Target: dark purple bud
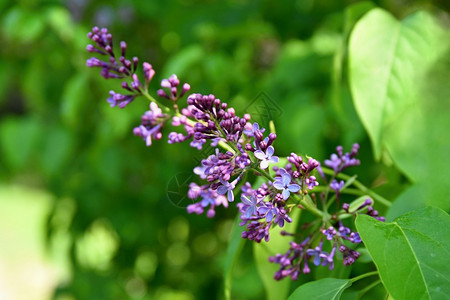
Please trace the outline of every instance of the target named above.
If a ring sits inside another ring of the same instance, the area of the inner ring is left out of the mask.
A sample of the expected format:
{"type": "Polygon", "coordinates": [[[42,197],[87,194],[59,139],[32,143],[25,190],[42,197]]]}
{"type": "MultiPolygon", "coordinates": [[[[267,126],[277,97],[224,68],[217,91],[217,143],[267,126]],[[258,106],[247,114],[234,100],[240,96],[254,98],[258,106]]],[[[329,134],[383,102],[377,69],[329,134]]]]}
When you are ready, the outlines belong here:
{"type": "Polygon", "coordinates": [[[157,94],[159,97],[163,97],[164,98],[169,99],[169,97],[164,90],[160,89],[158,91],[157,89],[157,94]]]}
{"type": "Polygon", "coordinates": [[[342,206],[342,207],[344,210],[345,211],[348,213],[350,205],[348,203],[344,203],[342,206]]]}
{"type": "Polygon", "coordinates": [[[126,42],[122,41],[120,43],[121,52],[121,56],[124,57],[125,57],[127,46],[126,42]]]}
{"type": "Polygon", "coordinates": [[[136,70],[137,68],[137,67],[139,60],[137,57],[133,57],[132,59],[133,63],[133,70],[136,70]]]}
{"type": "Polygon", "coordinates": [[[276,134],[274,133],[270,133],[269,136],[268,135],[270,141],[274,141],[276,138],[276,134]]]}

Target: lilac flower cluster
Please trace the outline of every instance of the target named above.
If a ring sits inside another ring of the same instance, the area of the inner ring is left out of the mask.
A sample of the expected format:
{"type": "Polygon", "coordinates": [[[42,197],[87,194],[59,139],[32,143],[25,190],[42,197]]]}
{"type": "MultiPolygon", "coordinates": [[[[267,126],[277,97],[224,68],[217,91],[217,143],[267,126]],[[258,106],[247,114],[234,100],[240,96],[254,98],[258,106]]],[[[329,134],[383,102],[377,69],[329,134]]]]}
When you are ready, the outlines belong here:
{"type": "Polygon", "coordinates": [[[89,67],[97,67],[101,68],[101,76],[106,79],[113,78],[129,78],[132,82],[122,81],[122,87],[129,93],[121,94],[110,90],[110,96],[107,100],[112,107],[117,106],[121,108],[125,107],[144,91],[148,86],[155,73],[150,64],[146,62],[143,63],[143,69],[145,85],[140,82],[136,73],[138,66],[139,60],[136,56],[130,60],[126,58],[126,54],[127,46],[125,42],[120,42],[121,55],[117,58],[113,48],[113,40],[111,35],[106,28],[99,29],[98,27],[94,27],[87,37],[95,43],[87,45],[86,50],[92,53],[97,53],[106,57],[105,62],[95,57],[89,58],[85,64],[89,67]]]}
{"type": "Polygon", "coordinates": [[[324,164],[328,167],[333,169],[336,175],[345,169],[351,166],[356,166],[360,165],[360,160],[355,158],[357,154],[360,147],[359,145],[355,143],[350,153],[343,153],[343,147],[339,145],[336,149],[337,153],[333,153],[329,159],[325,160],[324,164]]]}
{"type": "MultiPolygon", "coordinates": [[[[233,108],[213,95],[204,95],[196,93],[188,95],[185,107],[178,102],[192,88],[186,83],[182,84],[176,75],[163,79],[155,94],[161,99],[157,101],[149,92],[149,85],[156,72],[148,62],[142,63],[143,81],[138,78],[137,72],[139,60],[136,56],[130,60],[126,58],[126,42],[120,42],[120,56],[115,55],[112,36],[107,29],[94,27],[87,37],[95,43],[87,46],[87,51],[107,58],[103,61],[94,57],[87,59],[87,67],[99,67],[104,78],[117,78],[124,80],[121,85],[126,92],[124,95],[110,90],[110,96],[107,100],[112,107],[124,108],[138,96],[142,96],[150,100],[150,109],[142,115],[140,125],[133,130],[134,134],[143,138],[147,146],[163,137],[163,128],[168,126],[185,128],[183,132],[172,131],[168,135],[168,144],[190,141],[190,146],[200,150],[208,140],[216,151],[201,161],[201,165],[194,168],[194,172],[205,182],[201,185],[194,182],[189,184],[188,198],[198,201],[186,207],[188,213],[203,214],[206,210],[206,216],[210,218],[214,217],[218,206],[228,207],[229,203],[235,201],[235,195],[241,191],[238,207],[242,226],[246,226],[241,237],[258,243],[270,240],[270,229],[277,226],[282,227],[293,221],[290,216],[292,209],[303,209],[318,217],[317,221],[308,225],[300,234],[304,240],[298,243],[291,241],[289,250],[284,254],[277,254],[269,258],[270,262],[279,264],[280,268],[273,277],[278,280],[289,276],[295,281],[301,273],[307,274],[311,271],[308,261],[316,265],[328,266],[331,271],[334,267],[334,257],[341,257],[344,265],[351,265],[359,256],[359,252],[353,249],[361,240],[358,233],[345,226],[340,219],[343,215],[365,213],[379,220],[384,220],[373,207],[373,201],[368,199],[354,211],[350,212],[350,206],[347,202],[342,205],[343,210],[329,215],[327,203],[329,191],[333,191],[339,204],[340,194],[345,192],[346,183],[342,180],[337,182],[338,174],[348,167],[359,165],[360,161],[356,157],[359,148],[359,144],[354,144],[351,153],[343,153],[342,146],[337,147],[337,154],[332,154],[330,159],[324,161],[324,165],[330,168],[333,175],[329,184],[319,162],[312,158],[303,159],[300,155],[292,153],[284,159],[277,156],[274,144],[277,137],[275,133],[268,132],[257,123],[251,121],[251,115],[238,116],[233,108]],[[250,183],[242,179],[249,173],[262,177],[266,180],[257,188],[253,189],[250,183]],[[315,174],[317,169],[327,187],[318,195],[323,202],[321,206],[316,201],[320,186],[315,174]]],[[[283,231],[284,235],[297,236],[283,231]]]]}
{"type": "MultiPolygon", "coordinates": [[[[291,242],[289,250],[284,254],[277,254],[269,258],[270,262],[280,264],[280,268],[273,277],[278,280],[288,276],[295,281],[301,273],[308,274],[311,270],[308,264],[308,260],[312,260],[314,265],[328,266],[331,271],[334,267],[334,258],[339,253],[345,266],[352,265],[361,254],[357,251],[352,249],[345,241],[358,246],[362,241],[358,232],[354,232],[348,227],[344,226],[342,222],[338,219],[336,227],[330,224],[324,229],[325,221],[321,228],[311,230],[309,234],[303,242],[299,243],[291,242]],[[323,250],[323,245],[325,239],[331,244],[331,251],[327,252],[323,250]],[[313,241],[320,240],[317,246],[313,247],[313,241]],[[339,252],[335,252],[337,248],[339,252]]],[[[346,184],[343,180],[338,181],[334,178],[344,169],[351,166],[359,165],[360,161],[355,158],[359,148],[359,144],[354,144],[351,153],[347,153],[343,154],[343,150],[342,146],[337,147],[338,154],[331,155],[331,159],[325,161],[325,165],[333,169],[333,173],[332,180],[329,186],[331,190],[335,192],[337,201],[339,201],[341,192],[346,184]]],[[[336,215],[337,218],[344,213],[351,214],[356,218],[356,214],[365,213],[381,221],[385,221],[384,217],[379,216],[378,212],[373,207],[373,200],[368,198],[364,203],[351,212],[349,203],[342,204],[343,212],[336,215]]],[[[308,184],[316,180],[308,178],[308,165],[302,162],[301,158],[292,153],[288,160],[298,169],[291,174],[302,179],[302,184],[308,184]]],[[[315,166],[318,170],[325,182],[327,182],[322,169],[318,163],[310,160],[309,165],[315,166]]],[[[322,193],[320,197],[326,197],[328,193],[322,193]]]]}
{"type": "Polygon", "coordinates": [[[308,263],[311,260],[314,265],[328,266],[331,271],[334,267],[334,261],[337,247],[343,255],[343,263],[347,266],[353,263],[359,256],[359,252],[352,250],[344,244],[344,240],[357,244],[362,242],[357,232],[352,232],[349,227],[345,227],[340,221],[338,230],[333,226],[314,232],[299,244],[291,241],[289,250],[284,254],[279,254],[269,257],[269,262],[280,264],[280,270],[275,273],[274,278],[279,280],[285,277],[290,276],[292,280],[297,280],[299,273],[309,274],[311,270],[308,263]],[[331,242],[332,246],[330,252],[323,250],[324,242],[323,236],[320,240],[317,246],[313,247],[313,242],[318,236],[319,231],[323,234],[326,240],[331,242]],[[303,263],[303,268],[301,267],[303,263]]]}

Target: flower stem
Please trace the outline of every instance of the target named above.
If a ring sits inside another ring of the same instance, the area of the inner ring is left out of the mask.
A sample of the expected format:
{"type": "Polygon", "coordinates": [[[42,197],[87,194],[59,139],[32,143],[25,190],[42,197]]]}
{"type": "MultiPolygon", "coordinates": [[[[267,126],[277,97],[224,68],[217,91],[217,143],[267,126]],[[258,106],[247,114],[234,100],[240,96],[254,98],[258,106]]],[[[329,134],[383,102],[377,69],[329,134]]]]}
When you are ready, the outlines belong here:
{"type": "Polygon", "coordinates": [[[166,113],[171,113],[173,114],[172,110],[168,107],[157,100],[152,96],[145,90],[143,92],[142,90],[142,95],[146,97],[149,101],[154,102],[166,113]]]}
{"type": "Polygon", "coordinates": [[[378,271],[371,271],[373,272],[369,272],[353,278],[349,280],[353,283],[364,278],[375,275],[378,275],[378,271]]]}

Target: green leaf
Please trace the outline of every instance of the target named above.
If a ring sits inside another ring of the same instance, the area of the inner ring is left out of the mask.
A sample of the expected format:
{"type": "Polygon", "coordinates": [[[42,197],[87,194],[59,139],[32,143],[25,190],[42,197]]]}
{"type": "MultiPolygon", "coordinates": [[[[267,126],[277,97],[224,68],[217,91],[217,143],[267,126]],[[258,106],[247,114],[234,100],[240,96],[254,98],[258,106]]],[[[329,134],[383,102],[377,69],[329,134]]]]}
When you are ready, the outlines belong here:
{"type": "Polygon", "coordinates": [[[62,97],[61,106],[61,114],[64,122],[74,128],[83,120],[81,115],[84,107],[89,97],[88,92],[89,92],[87,76],[86,73],[79,73],[70,78],[65,85],[62,97]]]}
{"type": "Polygon", "coordinates": [[[367,215],[357,215],[356,226],[361,237],[376,265],[383,283],[385,287],[394,299],[450,299],[450,275],[448,271],[448,262],[450,258],[450,230],[450,218],[444,211],[433,207],[426,207],[406,214],[389,223],[381,222],[367,215]]]}
{"type": "Polygon", "coordinates": [[[17,119],[7,119],[2,122],[0,128],[0,149],[2,152],[2,161],[14,169],[24,168],[30,161],[31,156],[36,150],[39,138],[42,133],[42,125],[37,121],[33,119],[19,118],[17,119]]]}
{"type": "MultiPolygon", "coordinates": [[[[427,188],[427,184],[422,183],[418,183],[408,188],[397,197],[393,202],[386,215],[386,220],[390,221],[404,214],[413,210],[425,207],[427,198],[428,200],[434,199],[427,196],[432,192],[427,188]]],[[[450,199],[449,197],[444,199],[450,199]]]]}
{"type": "Polygon", "coordinates": [[[241,233],[245,227],[238,226],[241,221],[239,213],[236,217],[235,223],[232,230],[231,235],[230,241],[229,241],[225,257],[224,268],[224,277],[225,281],[224,285],[225,291],[225,295],[226,299],[231,299],[231,293],[232,271],[233,267],[238,258],[241,252],[246,240],[241,237],[241,233]]]}
{"type": "Polygon", "coordinates": [[[43,16],[40,12],[35,12],[29,11],[18,6],[11,9],[6,13],[2,22],[2,31],[8,39],[22,43],[30,43],[35,41],[43,32],[45,28],[45,24],[43,16]]]}
{"type": "Polygon", "coordinates": [[[379,159],[384,136],[383,131],[393,120],[396,115],[415,102],[414,94],[417,90],[417,77],[433,64],[442,52],[442,44],[443,30],[435,22],[429,14],[422,12],[417,13],[400,22],[387,12],[380,9],[373,9],[358,22],[351,36],[349,49],[350,53],[350,80],[355,105],[358,113],[371,138],[376,155],[379,159]]]}
{"type": "Polygon", "coordinates": [[[261,243],[254,243],[253,249],[255,262],[260,276],[264,284],[266,291],[268,300],[286,299],[288,295],[290,284],[290,280],[288,279],[277,281],[274,278],[275,272],[279,270],[279,265],[269,262],[268,258],[278,253],[285,253],[289,247],[289,243],[292,239],[288,236],[283,236],[279,233],[283,230],[290,232],[295,232],[300,214],[300,209],[295,209],[290,216],[294,222],[290,223],[286,223],[283,228],[277,227],[270,229],[270,238],[269,242],[262,241],[261,243]]]}
{"type": "Polygon", "coordinates": [[[70,132],[59,127],[54,127],[51,129],[46,131],[46,136],[44,150],[40,157],[40,161],[42,165],[43,169],[46,174],[50,176],[54,176],[63,171],[61,169],[68,160],[70,155],[73,148],[73,137],[70,132]]]}
{"type": "Polygon", "coordinates": [[[388,13],[380,9],[374,9],[367,14],[357,23],[351,37],[349,50],[350,54],[349,61],[350,82],[354,103],[360,118],[370,137],[376,158],[380,159],[383,150],[387,150],[396,166],[414,182],[421,182],[419,194],[426,196],[417,201],[449,210],[450,206],[446,179],[450,176],[450,162],[446,156],[450,147],[450,139],[442,138],[447,135],[446,129],[450,127],[450,102],[441,100],[450,98],[450,87],[447,82],[450,75],[450,32],[441,27],[431,14],[424,12],[417,12],[400,22],[388,13]]]}
{"type": "Polygon", "coordinates": [[[56,6],[47,9],[45,13],[46,15],[46,19],[49,25],[59,36],[62,40],[68,43],[73,39],[74,33],[74,25],[70,14],[68,10],[62,7],[56,6]]]}
{"type": "Polygon", "coordinates": [[[332,300],[339,299],[343,291],[351,285],[351,280],[346,279],[325,278],[320,280],[315,281],[304,284],[299,287],[289,296],[288,300],[321,300],[319,299],[328,300],[332,300]]]}
{"type": "Polygon", "coordinates": [[[192,65],[198,64],[203,59],[205,55],[204,51],[201,47],[197,45],[192,46],[188,47],[183,50],[179,52],[169,60],[163,70],[162,75],[163,78],[168,78],[172,74],[178,74],[180,77],[188,73],[189,69],[192,65]]]}

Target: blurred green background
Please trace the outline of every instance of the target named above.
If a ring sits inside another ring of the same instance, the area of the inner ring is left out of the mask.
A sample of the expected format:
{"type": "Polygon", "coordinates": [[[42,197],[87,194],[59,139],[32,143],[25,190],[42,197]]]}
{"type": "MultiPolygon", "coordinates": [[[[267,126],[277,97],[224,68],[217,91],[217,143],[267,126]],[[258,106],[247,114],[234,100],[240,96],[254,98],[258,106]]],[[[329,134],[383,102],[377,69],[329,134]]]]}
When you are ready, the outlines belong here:
{"type": "MultiPolygon", "coordinates": [[[[151,63],[157,72],[152,85],[154,94],[158,82],[175,72],[183,82],[190,82],[192,92],[212,93],[235,108],[239,114],[254,110],[257,105],[267,102],[273,110],[278,137],[276,151],[281,157],[293,151],[324,160],[340,143],[348,150],[355,141],[361,144],[361,167],[351,171],[358,173],[361,180],[389,199],[395,198],[408,184],[406,178],[386,162],[374,163],[369,140],[354,110],[347,82],[346,60],[348,35],[353,25],[363,13],[374,6],[380,6],[401,18],[419,8],[449,10],[447,1],[378,1],[374,2],[309,0],[287,1],[215,1],[173,0],[167,1],[1,0],[0,8],[0,299],[223,299],[223,260],[237,208],[219,209],[214,219],[186,214],[185,204],[168,197],[168,192],[187,189],[182,183],[206,152],[199,153],[185,144],[168,145],[164,138],[147,149],[142,139],[132,136],[132,128],[137,125],[149,104],[140,98],[123,110],[110,108],[105,100],[110,89],[119,90],[119,81],[101,79],[98,71],[85,67],[87,33],[93,25],[107,26],[117,42],[124,39],[128,44],[128,53],[151,63]]],[[[263,286],[251,258],[251,248],[247,245],[233,274],[233,299],[259,299],[264,297],[263,286]]]]}

